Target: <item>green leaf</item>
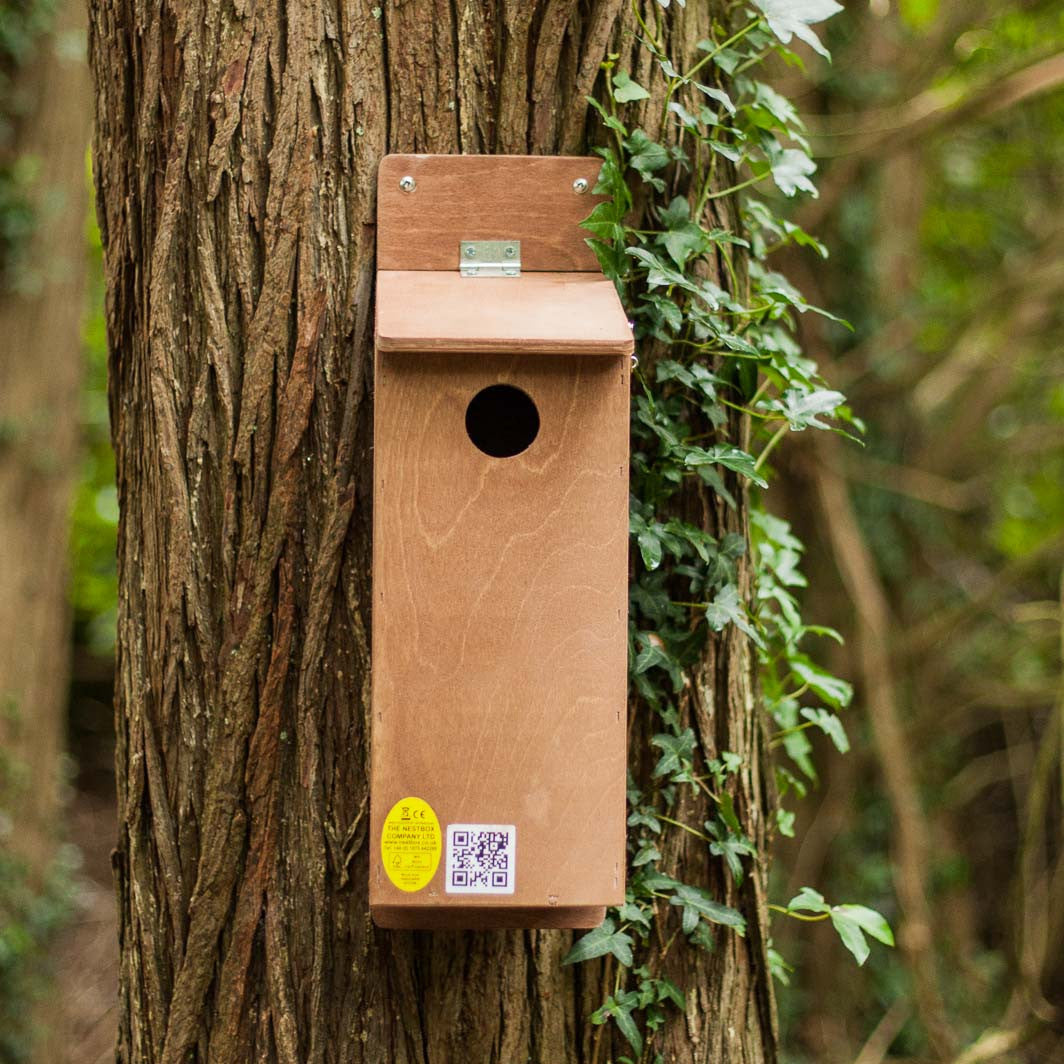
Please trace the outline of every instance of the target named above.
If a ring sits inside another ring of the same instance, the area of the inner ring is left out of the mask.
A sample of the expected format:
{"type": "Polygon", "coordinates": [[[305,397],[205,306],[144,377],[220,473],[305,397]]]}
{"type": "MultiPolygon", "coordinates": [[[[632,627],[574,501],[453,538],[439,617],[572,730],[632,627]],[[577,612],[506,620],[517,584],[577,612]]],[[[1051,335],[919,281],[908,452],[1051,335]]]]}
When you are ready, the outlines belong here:
{"type": "Polygon", "coordinates": [[[648,570],[654,570],[661,564],[663,553],[661,540],[653,527],[645,529],[638,534],[637,541],[644,564],[648,570]]]}
{"type": "Polygon", "coordinates": [[[806,911],[816,913],[829,913],[830,907],[820,893],[808,887],[803,887],[799,892],[786,906],[787,910],[806,911]]]}
{"type": "Polygon", "coordinates": [[[772,176],[775,183],[786,196],[792,197],[799,191],[804,191],[814,197],[818,195],[816,186],[809,178],[816,170],[816,164],[805,152],[790,147],[771,154],[769,160],[772,176]]]}
{"type": "Polygon", "coordinates": [[[684,907],[685,913],[689,910],[713,923],[719,924],[733,928],[740,934],[745,934],[746,924],[741,914],[734,909],[718,902],[702,888],[686,884],[678,884],[674,895],[670,900],[670,904],[684,907]]]}
{"type": "Polygon", "coordinates": [[[735,115],[737,110],[736,106],[728,93],[721,89],[705,85],[697,82],[696,86],[703,94],[721,104],[729,114],[735,115]]]}
{"type": "Polygon", "coordinates": [[[659,734],[652,737],[651,743],[664,753],[653,770],[653,776],[657,778],[689,769],[691,764],[695,745],[695,736],[692,729],[687,728],[678,736],[667,734],[659,734]]]}
{"type": "Polygon", "coordinates": [[[621,121],[609,113],[599,101],[592,97],[584,97],[587,101],[599,114],[607,128],[613,129],[618,132],[623,136],[627,136],[628,130],[621,121]]]}
{"type": "Polygon", "coordinates": [[[838,708],[847,706],[852,699],[853,689],[849,683],[834,676],[815,665],[802,655],[793,657],[790,664],[792,673],[832,706],[838,708]]]}
{"type": "Polygon", "coordinates": [[[706,234],[696,223],[687,222],[662,234],[660,240],[677,266],[683,267],[688,258],[704,251],[707,246],[706,234]]]}
{"type": "Polygon", "coordinates": [[[830,738],[837,750],[841,753],[848,753],[850,746],[844,728],[840,719],[833,713],[823,709],[802,708],[801,716],[813,723],[830,738]]]}
{"type": "Polygon", "coordinates": [[[572,964],[608,954],[612,954],[624,965],[631,966],[632,960],[631,944],[632,940],[630,936],[623,932],[616,931],[613,919],[607,918],[601,925],[579,939],[573,946],[561,963],[572,964]]]}
{"type": "Polygon", "coordinates": [[[661,856],[660,852],[655,845],[649,843],[642,846],[638,852],[633,858],[631,863],[633,868],[659,860],[661,856]]]}
{"type": "Polygon", "coordinates": [[[646,182],[652,174],[664,168],[670,162],[668,152],[662,145],[652,140],[642,129],[636,129],[625,142],[625,146],[629,152],[629,164],[646,182]]]}
{"type": "Polygon", "coordinates": [[[855,958],[859,966],[862,966],[869,955],[870,949],[864,936],[858,924],[846,916],[840,914],[834,908],[831,912],[831,921],[844,945],[855,958]]]}
{"type": "Polygon", "coordinates": [[[663,1001],[667,1000],[672,1001],[682,1012],[686,1007],[686,999],[683,991],[668,979],[661,979],[657,981],[659,994],[659,1000],[663,1001]]]}
{"type": "Polygon", "coordinates": [[[854,904],[842,904],[833,907],[833,912],[842,914],[845,918],[855,923],[867,934],[884,944],[892,947],[896,944],[893,933],[886,919],[878,912],[868,907],[854,904]]]}
{"type": "MultiPolygon", "coordinates": [[[[711,853],[724,859],[736,884],[741,884],[744,874],[740,857],[755,855],[755,850],[749,840],[735,829],[732,831],[722,830],[721,825],[713,821],[709,821],[704,824],[707,831],[717,839],[709,845],[711,853]]],[[[737,824],[732,810],[731,819],[737,824]]],[[[730,805],[730,796],[726,796],[730,805]]]]}
{"type": "Polygon", "coordinates": [[[615,1007],[611,1013],[618,1027],[638,1055],[642,1055],[643,1045],[643,1040],[637,1025],[632,1017],[630,1010],[615,1007]]]}
{"type": "Polygon", "coordinates": [[[793,36],[797,36],[825,58],[829,58],[829,54],[816,35],[808,26],[822,21],[843,10],[842,6],[834,0],[754,0],[755,5],[763,12],[772,33],[784,44],[789,44],[793,36]]]}
{"type": "Polygon", "coordinates": [[[764,642],[762,637],[750,622],[745,607],[739,597],[738,591],[734,584],[729,583],[718,592],[714,599],[706,608],[706,621],[714,631],[722,631],[729,623],[733,623],[759,646],[763,646],[764,642]]]}
{"type": "Polygon", "coordinates": [[[626,71],[618,70],[613,76],[613,96],[616,102],[621,103],[633,102],[650,98],[650,93],[630,77],[626,71]]]}
{"type": "Polygon", "coordinates": [[[731,444],[717,444],[710,448],[692,448],[685,457],[685,464],[694,467],[709,464],[718,464],[749,478],[760,487],[768,488],[768,483],[757,473],[755,460],[752,455],[731,444]]]}

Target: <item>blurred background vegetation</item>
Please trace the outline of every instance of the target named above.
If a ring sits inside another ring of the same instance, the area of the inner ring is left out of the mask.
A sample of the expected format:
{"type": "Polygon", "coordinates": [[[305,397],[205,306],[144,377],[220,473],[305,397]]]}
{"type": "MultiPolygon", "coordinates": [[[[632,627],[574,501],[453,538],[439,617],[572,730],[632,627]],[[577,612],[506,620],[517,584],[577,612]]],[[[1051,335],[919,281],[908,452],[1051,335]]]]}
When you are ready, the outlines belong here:
{"type": "MultiPolygon", "coordinates": [[[[795,218],[829,247],[829,258],[795,250],[785,268],[809,299],[852,322],[852,331],[820,319],[803,321],[803,342],[868,426],[867,445],[801,436],[777,460],[771,499],[807,544],[805,614],[844,633],[846,646],[821,650],[834,672],[856,684],[847,756],[816,739],[818,772],[790,838],[781,840],[774,874],[779,898],[803,884],[880,909],[900,932],[897,951],[877,950],[857,973],[829,927],[780,921],[775,945],[794,970],[779,996],[788,1062],[1064,1062],[1064,274],[1064,6],[1057,0],[855,0],[826,27],[834,63],[811,65],[812,78],[778,68],[777,85],[805,115],[820,164],[820,198],[795,207],[795,218]]],[[[90,211],[83,224],[85,309],[76,350],[81,387],[77,408],[58,413],[78,425],[80,452],[70,496],[70,678],[64,725],[72,761],[64,769],[64,838],[79,844],[84,864],[76,868],[67,849],[46,873],[6,844],[18,818],[17,770],[0,760],[0,1064],[31,1060],[30,1030],[42,1020],[26,1003],[48,974],[59,982],[67,1043],[39,1059],[85,1062],[108,1059],[114,968],[108,857],[112,841],[111,694],[114,649],[116,503],[109,441],[100,245],[90,211]]],[[[0,0],[0,299],[17,300],[32,274],[25,256],[41,213],[40,160],[20,147],[19,126],[32,111],[24,75],[64,30],[52,0],[0,0]]],[[[0,392],[0,462],[13,432],[0,392]]],[[[20,356],[1,337],[0,372],[20,356]]],[[[83,213],[89,184],[83,166],[75,177],[83,213]]]]}

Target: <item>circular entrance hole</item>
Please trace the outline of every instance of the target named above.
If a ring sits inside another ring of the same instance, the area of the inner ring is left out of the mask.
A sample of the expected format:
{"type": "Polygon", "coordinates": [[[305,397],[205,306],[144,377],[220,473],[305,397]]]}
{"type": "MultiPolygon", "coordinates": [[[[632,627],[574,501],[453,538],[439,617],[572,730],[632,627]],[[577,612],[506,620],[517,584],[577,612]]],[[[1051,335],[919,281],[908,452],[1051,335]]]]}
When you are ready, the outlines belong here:
{"type": "Polygon", "coordinates": [[[467,407],[465,419],[466,429],[470,439],[478,449],[490,456],[502,458],[516,456],[528,448],[537,436],[540,424],[538,411],[534,402],[524,391],[510,385],[496,384],[483,389],[474,396],[467,407]]]}

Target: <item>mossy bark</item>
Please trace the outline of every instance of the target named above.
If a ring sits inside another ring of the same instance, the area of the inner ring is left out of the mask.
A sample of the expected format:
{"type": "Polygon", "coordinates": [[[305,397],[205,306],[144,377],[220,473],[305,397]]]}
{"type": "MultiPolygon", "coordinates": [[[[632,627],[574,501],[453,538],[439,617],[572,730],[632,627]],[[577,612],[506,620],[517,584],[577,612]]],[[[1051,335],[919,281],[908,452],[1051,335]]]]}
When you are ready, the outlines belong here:
{"type": "MultiPolygon", "coordinates": [[[[386,151],[551,153],[586,150],[587,104],[608,51],[632,51],[634,19],[622,0],[399,0],[270,4],[97,0],[92,7],[91,51],[97,91],[96,180],[107,271],[112,413],[120,500],[118,737],[120,837],[115,860],[120,907],[122,964],[118,1059],[129,1064],[258,1061],[411,1064],[609,1061],[626,1050],[616,1034],[586,1022],[613,976],[604,966],[560,967],[571,937],[549,932],[406,934],[375,931],[367,917],[367,824],[372,316],[376,167],[386,151]]],[[[665,1039],[666,1059],[685,1062],[772,1060],[775,1042],[758,873],[739,897],[752,931],[704,955],[674,946],[666,965],[690,992],[686,1018],[676,1016],[665,1039]]],[[[748,645],[733,634],[710,645],[692,717],[708,745],[750,755],[738,804],[756,836],[763,832],[760,741],[748,645]]],[[[676,56],[689,57],[710,28],[707,5],[673,6],[664,17],[676,56]]],[[[669,860],[728,891],[708,857],[684,850],[669,860]]],[[[707,501],[704,516],[711,528],[744,519],[707,501]]],[[[632,748],[644,747],[653,725],[635,710],[632,748]]]]}

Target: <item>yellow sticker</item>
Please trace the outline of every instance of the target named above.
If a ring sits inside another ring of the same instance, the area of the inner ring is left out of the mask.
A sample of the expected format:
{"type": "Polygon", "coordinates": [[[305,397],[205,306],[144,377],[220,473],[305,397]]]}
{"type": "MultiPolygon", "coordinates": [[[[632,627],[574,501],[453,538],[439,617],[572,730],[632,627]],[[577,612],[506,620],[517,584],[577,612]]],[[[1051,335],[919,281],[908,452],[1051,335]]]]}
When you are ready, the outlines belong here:
{"type": "Polygon", "coordinates": [[[409,797],[401,800],[394,805],[385,818],[381,840],[381,858],[388,876],[392,883],[401,890],[407,892],[419,891],[429,884],[437,870],[442,850],[442,840],[439,822],[431,806],[421,798],[409,797]]]}

